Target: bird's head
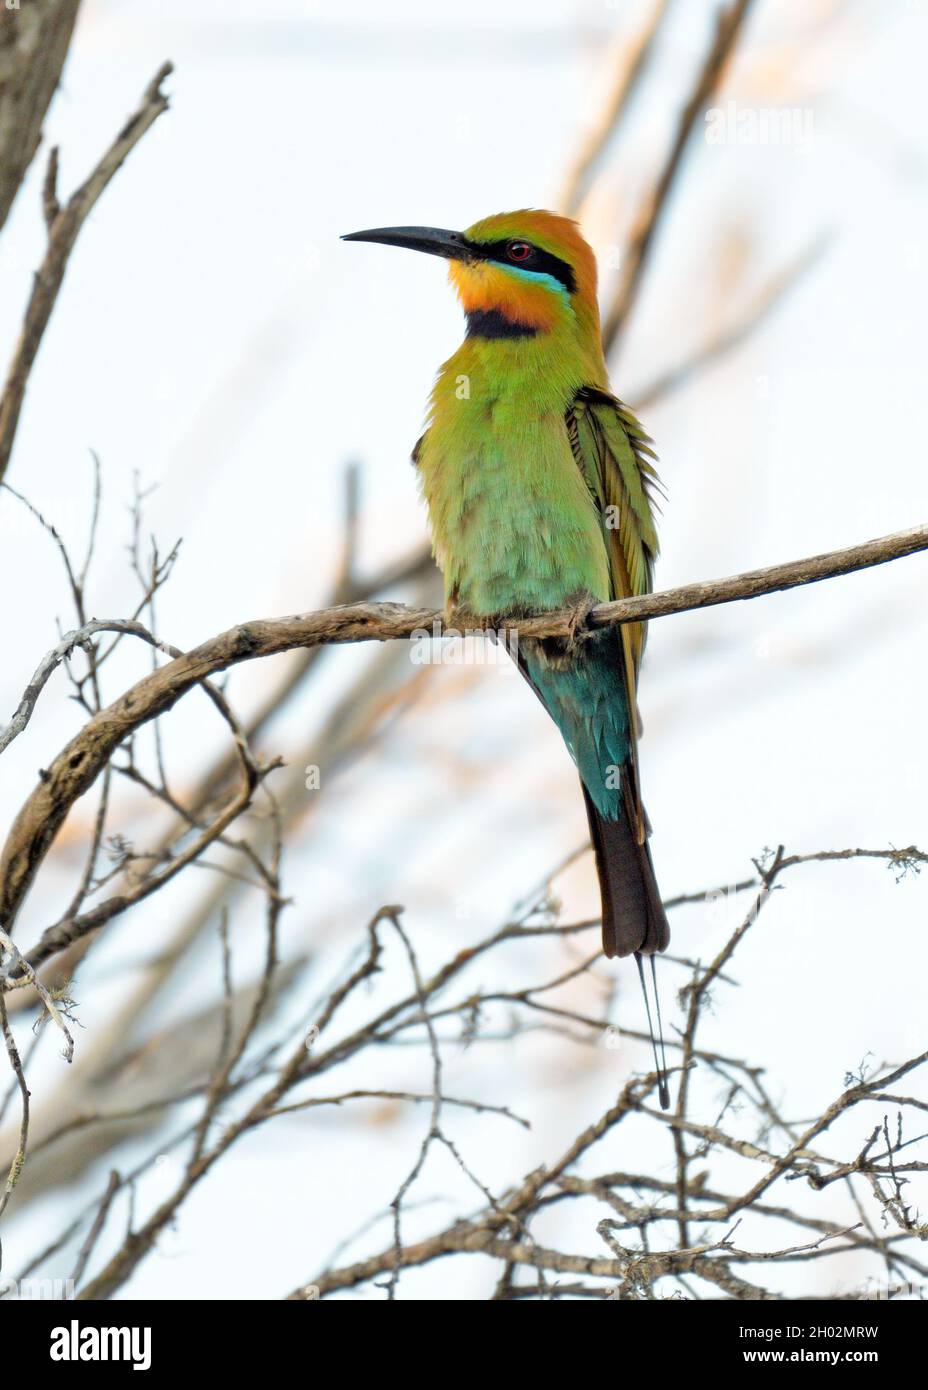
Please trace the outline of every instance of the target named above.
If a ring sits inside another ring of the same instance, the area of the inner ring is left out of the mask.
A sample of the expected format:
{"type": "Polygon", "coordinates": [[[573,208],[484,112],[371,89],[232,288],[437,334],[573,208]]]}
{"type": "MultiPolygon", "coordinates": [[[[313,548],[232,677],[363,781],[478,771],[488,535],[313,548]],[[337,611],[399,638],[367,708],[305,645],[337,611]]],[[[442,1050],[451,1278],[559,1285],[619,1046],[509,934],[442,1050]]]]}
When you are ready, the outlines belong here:
{"type": "Polygon", "coordinates": [[[571,326],[598,331],[596,257],[574,221],[547,211],[529,209],[486,217],[461,233],[430,227],[390,227],[357,232],[342,238],[405,247],[444,257],[450,261],[449,277],[464,308],[472,332],[488,337],[532,336],[571,326]]]}

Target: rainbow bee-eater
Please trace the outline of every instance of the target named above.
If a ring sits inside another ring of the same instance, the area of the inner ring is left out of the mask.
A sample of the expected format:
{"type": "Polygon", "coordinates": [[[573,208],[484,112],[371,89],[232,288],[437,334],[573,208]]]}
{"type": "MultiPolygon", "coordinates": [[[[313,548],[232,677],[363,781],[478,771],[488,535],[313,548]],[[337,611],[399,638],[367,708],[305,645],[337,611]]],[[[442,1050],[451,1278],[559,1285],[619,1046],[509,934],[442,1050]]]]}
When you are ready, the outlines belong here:
{"type": "MultiPolygon", "coordinates": [[[[449,277],[466,314],[467,338],[439,372],[430,403],[428,427],[413,451],[431,524],[435,556],[444,575],[447,611],[500,622],[569,606],[581,617],[590,604],[647,593],[658,548],[653,506],[658,484],[651,441],[631,411],[610,392],[600,327],[595,256],[574,221],[539,209],[485,217],[463,233],[428,227],[391,227],[355,232],[344,239],[411,248],[450,260],[449,277]]],[[[649,827],[639,786],[637,684],[645,637],[644,624],[625,624],[570,639],[519,640],[518,665],[564,737],[581,779],[601,889],[603,950],[608,957],[636,954],[643,987],[642,954],[663,951],[670,938],[648,846],[649,827]]],[[[662,1063],[658,1065],[662,1103],[667,1102],[662,1063]]]]}

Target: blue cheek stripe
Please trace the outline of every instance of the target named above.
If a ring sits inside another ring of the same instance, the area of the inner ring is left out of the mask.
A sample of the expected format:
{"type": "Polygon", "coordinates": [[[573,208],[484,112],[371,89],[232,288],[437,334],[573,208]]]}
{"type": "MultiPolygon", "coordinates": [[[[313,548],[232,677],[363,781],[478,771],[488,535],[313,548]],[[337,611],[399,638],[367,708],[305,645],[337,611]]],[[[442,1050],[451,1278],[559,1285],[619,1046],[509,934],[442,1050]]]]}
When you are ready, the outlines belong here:
{"type": "Polygon", "coordinates": [[[570,295],[567,289],[558,279],[546,272],[533,271],[510,265],[499,264],[498,268],[510,275],[526,280],[541,284],[555,291],[569,304],[570,300],[570,295]]]}

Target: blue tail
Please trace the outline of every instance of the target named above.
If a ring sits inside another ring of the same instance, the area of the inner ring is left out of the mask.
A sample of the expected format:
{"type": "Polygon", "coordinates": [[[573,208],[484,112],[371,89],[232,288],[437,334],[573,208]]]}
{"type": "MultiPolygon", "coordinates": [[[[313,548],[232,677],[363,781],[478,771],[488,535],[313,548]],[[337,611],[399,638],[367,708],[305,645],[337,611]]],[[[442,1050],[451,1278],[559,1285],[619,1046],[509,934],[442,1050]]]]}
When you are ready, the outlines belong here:
{"type": "Polygon", "coordinates": [[[637,806],[630,765],[630,714],[623,676],[624,659],[619,632],[612,630],[586,642],[578,652],[567,654],[562,645],[550,642],[523,643],[519,664],[563,736],[581,777],[601,888],[603,948],[608,957],[663,951],[669,942],[669,928],[659,895],[647,841],[639,842],[636,832],[645,815],[637,806]]]}

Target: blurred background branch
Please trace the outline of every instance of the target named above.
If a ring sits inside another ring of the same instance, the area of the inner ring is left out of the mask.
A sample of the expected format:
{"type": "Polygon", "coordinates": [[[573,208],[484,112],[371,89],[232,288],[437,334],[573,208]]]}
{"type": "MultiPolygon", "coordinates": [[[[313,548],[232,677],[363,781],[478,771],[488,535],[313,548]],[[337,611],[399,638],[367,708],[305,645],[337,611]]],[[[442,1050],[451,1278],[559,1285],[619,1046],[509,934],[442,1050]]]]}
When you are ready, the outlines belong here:
{"type": "Polygon", "coordinates": [[[15,8],[5,7],[0,14],[0,231],[3,226],[26,172],[36,153],[41,139],[43,121],[58,84],[71,40],[80,0],[34,0],[31,4],[15,8]]]}

